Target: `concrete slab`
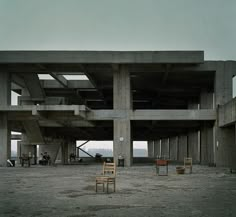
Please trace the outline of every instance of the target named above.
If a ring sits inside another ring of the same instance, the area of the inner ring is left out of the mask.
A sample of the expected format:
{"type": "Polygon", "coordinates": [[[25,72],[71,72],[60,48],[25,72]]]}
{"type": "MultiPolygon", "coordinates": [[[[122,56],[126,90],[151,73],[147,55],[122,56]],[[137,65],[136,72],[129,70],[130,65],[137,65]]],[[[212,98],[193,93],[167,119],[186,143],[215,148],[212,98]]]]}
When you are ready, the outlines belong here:
{"type": "Polygon", "coordinates": [[[204,59],[204,51],[0,51],[0,64],[3,63],[122,63],[171,63],[203,63],[204,59]]]}
{"type": "Polygon", "coordinates": [[[169,166],[169,176],[165,177],[156,176],[154,166],[135,166],[131,168],[118,168],[117,179],[117,192],[108,194],[100,192],[95,194],[95,175],[101,171],[102,165],[90,165],[85,166],[32,167],[28,168],[0,168],[1,179],[0,190],[1,194],[0,201],[0,216],[8,217],[13,216],[21,217],[25,216],[56,217],[60,216],[77,217],[83,216],[87,217],[96,216],[133,216],[138,217],[151,216],[160,216],[197,217],[202,216],[227,217],[236,215],[236,209],[235,205],[236,197],[236,174],[230,174],[225,168],[215,168],[203,166],[193,166],[193,174],[177,175],[175,172],[175,166],[169,166]]]}

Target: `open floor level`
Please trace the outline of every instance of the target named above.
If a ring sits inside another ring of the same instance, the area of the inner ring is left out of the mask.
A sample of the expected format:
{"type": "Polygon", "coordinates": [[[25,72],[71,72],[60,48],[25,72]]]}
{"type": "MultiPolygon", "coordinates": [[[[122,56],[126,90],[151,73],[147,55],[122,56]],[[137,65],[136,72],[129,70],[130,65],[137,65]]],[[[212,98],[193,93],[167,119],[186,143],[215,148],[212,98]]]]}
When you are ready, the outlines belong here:
{"type": "Polygon", "coordinates": [[[221,217],[236,216],[236,174],[231,174],[229,169],[223,168],[194,165],[192,174],[177,175],[175,169],[177,165],[169,165],[169,176],[160,176],[156,175],[155,166],[150,164],[145,166],[121,167],[117,167],[116,192],[103,193],[101,188],[97,194],[95,191],[95,177],[101,173],[102,169],[102,164],[95,165],[69,165],[52,167],[48,166],[16,167],[0,167],[0,217],[44,216],[57,217],[64,216],[68,217],[117,216],[133,216],[137,217],[158,216],[169,216],[188,217],[192,216],[217,217],[221,217]]]}

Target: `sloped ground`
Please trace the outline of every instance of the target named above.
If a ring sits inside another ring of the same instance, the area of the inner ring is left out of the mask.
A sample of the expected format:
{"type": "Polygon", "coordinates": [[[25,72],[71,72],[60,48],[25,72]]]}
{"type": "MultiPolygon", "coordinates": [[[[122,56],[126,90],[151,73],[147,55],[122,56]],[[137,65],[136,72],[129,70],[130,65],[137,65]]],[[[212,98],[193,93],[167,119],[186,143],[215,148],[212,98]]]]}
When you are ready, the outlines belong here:
{"type": "Polygon", "coordinates": [[[131,216],[140,217],[157,216],[159,217],[166,216],[170,217],[175,216],[179,217],[204,216],[219,217],[236,216],[236,174],[230,174],[228,170],[223,168],[213,168],[201,166],[193,166],[193,174],[177,175],[175,171],[175,166],[169,166],[169,176],[156,176],[154,166],[134,166],[130,168],[118,168],[117,179],[117,189],[116,193],[111,193],[95,192],[95,176],[100,173],[102,169],[102,165],[74,165],[72,166],[65,166],[49,167],[37,166],[29,168],[0,168],[0,216],[6,217],[37,216],[57,217],[64,216],[68,217],[117,216],[131,216]]]}

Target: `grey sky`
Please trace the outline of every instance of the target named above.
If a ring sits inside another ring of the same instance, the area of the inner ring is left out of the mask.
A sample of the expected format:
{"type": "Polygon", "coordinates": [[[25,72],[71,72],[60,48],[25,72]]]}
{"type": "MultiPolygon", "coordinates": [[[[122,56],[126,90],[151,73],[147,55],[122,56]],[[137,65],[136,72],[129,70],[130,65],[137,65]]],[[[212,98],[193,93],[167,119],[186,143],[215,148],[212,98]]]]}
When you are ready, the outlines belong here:
{"type": "Polygon", "coordinates": [[[236,0],[0,0],[0,50],[16,50],[20,49],[25,50],[33,49],[42,50],[156,50],[205,50],[205,59],[225,60],[236,59],[236,0]]]}

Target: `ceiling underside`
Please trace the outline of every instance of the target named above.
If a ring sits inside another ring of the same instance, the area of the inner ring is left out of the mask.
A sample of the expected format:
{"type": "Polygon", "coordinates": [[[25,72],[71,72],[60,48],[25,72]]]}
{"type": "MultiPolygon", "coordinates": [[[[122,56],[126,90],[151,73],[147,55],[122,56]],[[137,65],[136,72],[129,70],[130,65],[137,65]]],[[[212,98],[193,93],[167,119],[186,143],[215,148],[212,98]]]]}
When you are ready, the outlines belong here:
{"type": "MultiPolygon", "coordinates": [[[[195,64],[128,64],[130,74],[133,109],[188,109],[188,105],[191,101],[195,105],[199,104],[200,93],[203,91],[213,93],[214,91],[214,83],[215,71],[195,70],[199,66],[195,64]]],[[[75,81],[68,81],[68,86],[64,87],[56,81],[40,81],[47,98],[48,97],[64,97],[67,104],[84,104],[93,109],[113,109],[113,74],[114,68],[118,65],[110,64],[81,64],[71,63],[57,64],[49,63],[35,64],[31,63],[29,64],[0,64],[0,72],[5,71],[12,72],[16,77],[23,78],[23,73],[28,73],[49,74],[54,72],[58,75],[69,74],[79,74],[84,73],[89,79],[89,81],[81,82],[79,86],[75,81]]],[[[131,129],[133,140],[141,140],[156,139],[185,134],[191,131],[195,131],[199,130],[204,121],[160,121],[132,121],[131,129]]],[[[61,135],[83,140],[113,140],[113,121],[95,121],[93,127],[73,127],[69,124],[62,127],[50,127],[40,126],[42,131],[45,136],[56,136],[61,135]]],[[[20,126],[15,121],[13,129],[17,130],[20,126]]],[[[16,86],[14,91],[21,93],[21,90],[16,86]]]]}
{"type": "MultiPolygon", "coordinates": [[[[179,64],[129,64],[128,66],[130,71],[132,96],[134,109],[186,109],[189,101],[198,102],[201,91],[214,92],[214,71],[197,71],[185,69],[185,66],[189,67],[189,65],[179,64]]],[[[46,96],[53,97],[67,97],[67,104],[84,104],[93,109],[112,109],[113,105],[113,75],[114,65],[110,64],[9,64],[11,65],[1,64],[0,69],[2,71],[6,70],[10,72],[14,72],[15,75],[20,76],[24,73],[28,72],[43,73],[47,74],[50,73],[55,72],[59,75],[66,74],[77,74],[82,72],[88,76],[90,85],[78,86],[74,85],[70,85],[67,87],[51,85],[44,86],[44,89],[46,96]]],[[[196,65],[190,65],[194,67],[196,65]]],[[[21,91],[16,89],[15,91],[21,91]]]]}

